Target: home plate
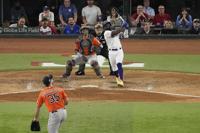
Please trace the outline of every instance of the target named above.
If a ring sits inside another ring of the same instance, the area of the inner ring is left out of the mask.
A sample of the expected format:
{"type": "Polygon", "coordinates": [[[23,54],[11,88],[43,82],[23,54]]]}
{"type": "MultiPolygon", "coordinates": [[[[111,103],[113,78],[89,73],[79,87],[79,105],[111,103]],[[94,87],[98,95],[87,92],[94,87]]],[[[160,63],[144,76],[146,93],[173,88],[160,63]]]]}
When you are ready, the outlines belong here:
{"type": "Polygon", "coordinates": [[[99,86],[95,85],[82,85],[81,88],[99,88],[99,86]]]}
{"type": "MultiPolygon", "coordinates": [[[[56,68],[62,68],[67,66],[64,64],[57,64],[53,62],[42,62],[32,61],[31,64],[33,66],[39,66],[51,68],[53,67],[56,68]]],[[[123,67],[126,68],[143,68],[145,64],[142,62],[130,62],[126,64],[123,64],[123,67]]],[[[103,63],[107,62],[106,61],[104,57],[99,55],[98,54],[97,59],[98,63],[100,67],[105,68],[109,68],[109,65],[103,63]]],[[[88,64],[86,64],[86,67],[92,67],[88,64]]],[[[74,54],[73,56],[75,56],[74,54]]],[[[77,65],[76,67],[78,67],[77,65]]]]}
{"type": "MultiPolygon", "coordinates": [[[[126,64],[122,66],[125,68],[143,68],[144,67],[144,63],[129,63],[131,64],[126,64]]],[[[52,63],[48,62],[50,63],[41,63],[41,66],[44,67],[55,67],[53,68],[58,67],[56,68],[61,67],[62,67],[62,68],[66,66],[67,65],[61,64],[52,63]]],[[[109,68],[109,65],[102,65],[99,67],[105,68],[109,68]]],[[[92,67],[88,64],[86,64],[86,67],[92,67]]],[[[76,67],[78,67],[77,65],[76,67]]]]}

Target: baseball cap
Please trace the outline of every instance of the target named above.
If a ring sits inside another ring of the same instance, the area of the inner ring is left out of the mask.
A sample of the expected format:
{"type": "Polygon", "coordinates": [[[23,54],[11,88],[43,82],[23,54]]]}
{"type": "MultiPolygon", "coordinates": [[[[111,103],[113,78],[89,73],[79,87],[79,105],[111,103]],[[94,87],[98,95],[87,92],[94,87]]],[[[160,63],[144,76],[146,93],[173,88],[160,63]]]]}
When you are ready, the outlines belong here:
{"type": "Polygon", "coordinates": [[[198,22],[199,24],[200,20],[200,19],[194,19],[193,22],[194,23],[198,22]]]}
{"type": "Polygon", "coordinates": [[[99,23],[95,25],[95,29],[99,28],[103,28],[103,25],[99,23]]]}
{"type": "Polygon", "coordinates": [[[44,76],[42,81],[44,85],[49,86],[50,84],[53,80],[51,79],[53,79],[53,75],[51,74],[47,75],[49,76],[44,76]]]}
{"type": "Polygon", "coordinates": [[[44,6],[43,9],[43,11],[45,11],[49,10],[49,7],[48,6],[44,6]]]}

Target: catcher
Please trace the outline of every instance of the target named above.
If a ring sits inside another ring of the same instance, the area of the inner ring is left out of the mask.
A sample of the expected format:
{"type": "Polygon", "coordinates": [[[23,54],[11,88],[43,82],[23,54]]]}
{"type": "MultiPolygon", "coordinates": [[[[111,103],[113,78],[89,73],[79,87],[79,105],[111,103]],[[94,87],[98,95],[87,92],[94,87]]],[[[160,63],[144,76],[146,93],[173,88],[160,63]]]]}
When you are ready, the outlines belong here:
{"type": "Polygon", "coordinates": [[[48,126],[48,133],[58,133],[59,128],[62,122],[66,119],[67,115],[67,113],[64,106],[68,104],[68,97],[64,91],[64,89],[63,88],[55,87],[53,85],[53,76],[51,75],[48,76],[45,76],[42,81],[45,86],[41,91],[37,100],[37,106],[33,121],[32,120],[31,127],[31,131],[40,131],[39,118],[40,109],[43,103],[45,103],[49,113],[48,126]]]}
{"type": "Polygon", "coordinates": [[[98,39],[93,36],[94,35],[89,34],[89,27],[87,26],[82,26],[80,30],[81,32],[81,34],[77,40],[76,43],[75,53],[76,53],[75,57],[71,60],[68,60],[66,66],[66,70],[64,74],[63,73],[63,78],[67,78],[68,79],[71,74],[71,72],[74,66],[77,65],[88,63],[91,65],[94,70],[96,74],[99,78],[104,78],[100,70],[99,64],[98,64],[96,52],[95,53],[94,47],[103,47],[101,43],[98,40],[98,39]]]}
{"type": "MultiPolygon", "coordinates": [[[[110,74],[108,75],[115,75],[111,68],[110,61],[108,57],[108,49],[104,36],[103,26],[102,24],[99,24],[95,25],[95,30],[96,38],[102,43],[103,47],[104,48],[95,47],[96,49],[97,55],[101,55],[107,59],[109,64],[110,70],[110,74]]],[[[85,68],[85,64],[80,64],[79,67],[78,71],[74,74],[79,75],[85,75],[85,70],[84,72],[85,68]]]]}

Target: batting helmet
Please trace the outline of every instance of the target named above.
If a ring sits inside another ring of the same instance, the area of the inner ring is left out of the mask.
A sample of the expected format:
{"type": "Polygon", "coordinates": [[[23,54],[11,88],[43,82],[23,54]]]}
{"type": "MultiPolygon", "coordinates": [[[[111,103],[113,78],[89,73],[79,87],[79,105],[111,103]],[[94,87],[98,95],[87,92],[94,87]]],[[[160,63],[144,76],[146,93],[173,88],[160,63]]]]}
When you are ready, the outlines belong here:
{"type": "Polygon", "coordinates": [[[45,76],[44,76],[42,81],[45,86],[49,86],[51,82],[52,84],[53,80],[53,75],[49,74],[51,75],[45,76]]]}
{"type": "Polygon", "coordinates": [[[103,24],[104,31],[105,30],[111,30],[112,25],[111,22],[107,21],[106,20],[103,24]]]}

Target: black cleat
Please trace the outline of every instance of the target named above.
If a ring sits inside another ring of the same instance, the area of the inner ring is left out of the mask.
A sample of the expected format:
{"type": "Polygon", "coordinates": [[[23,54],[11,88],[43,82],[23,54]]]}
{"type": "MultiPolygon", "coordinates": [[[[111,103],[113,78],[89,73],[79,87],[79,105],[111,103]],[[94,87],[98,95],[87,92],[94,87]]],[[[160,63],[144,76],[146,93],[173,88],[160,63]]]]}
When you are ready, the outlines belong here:
{"type": "Polygon", "coordinates": [[[115,76],[115,73],[111,71],[109,75],[111,76],[115,76]]]}
{"type": "Polygon", "coordinates": [[[69,78],[70,76],[65,73],[62,75],[62,78],[69,78]]]}
{"type": "Polygon", "coordinates": [[[81,71],[77,71],[76,70],[75,75],[81,76],[85,75],[85,74],[84,70],[83,72],[81,71]]]}

